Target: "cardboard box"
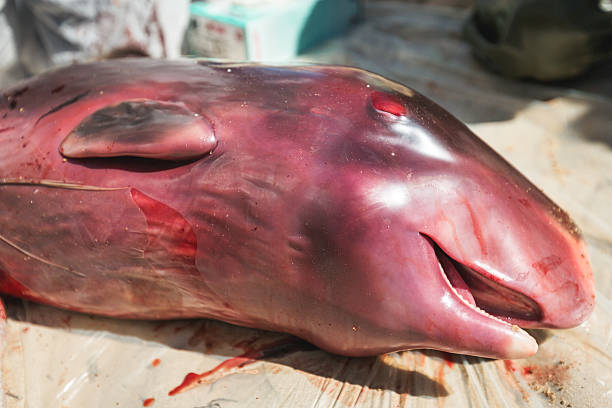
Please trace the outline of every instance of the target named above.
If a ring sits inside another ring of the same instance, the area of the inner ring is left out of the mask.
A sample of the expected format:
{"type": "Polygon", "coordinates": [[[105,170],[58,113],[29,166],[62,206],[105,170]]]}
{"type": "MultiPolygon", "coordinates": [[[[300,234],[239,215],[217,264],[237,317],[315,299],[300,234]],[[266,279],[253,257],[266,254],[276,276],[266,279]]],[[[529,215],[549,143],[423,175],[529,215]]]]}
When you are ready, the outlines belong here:
{"type": "Polygon", "coordinates": [[[229,0],[221,2],[195,2],[190,5],[191,21],[186,37],[187,51],[192,55],[216,58],[224,58],[236,60],[277,61],[290,59],[306,49],[322,41],[344,32],[359,12],[359,0],[291,0],[243,2],[229,0]]]}

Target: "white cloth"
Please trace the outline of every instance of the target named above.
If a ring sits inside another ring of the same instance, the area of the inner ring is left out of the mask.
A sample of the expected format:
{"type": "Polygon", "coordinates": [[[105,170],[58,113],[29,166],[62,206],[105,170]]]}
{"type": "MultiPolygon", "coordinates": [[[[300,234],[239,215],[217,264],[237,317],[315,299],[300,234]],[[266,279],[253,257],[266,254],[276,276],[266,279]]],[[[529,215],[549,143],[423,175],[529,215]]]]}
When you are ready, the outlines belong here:
{"type": "Polygon", "coordinates": [[[177,58],[180,54],[182,41],[189,17],[189,0],[142,0],[138,1],[122,0],[7,0],[7,15],[15,36],[19,60],[25,69],[32,73],[39,73],[53,66],[64,65],[77,61],[97,59],[111,55],[122,49],[159,58],[177,58]]]}

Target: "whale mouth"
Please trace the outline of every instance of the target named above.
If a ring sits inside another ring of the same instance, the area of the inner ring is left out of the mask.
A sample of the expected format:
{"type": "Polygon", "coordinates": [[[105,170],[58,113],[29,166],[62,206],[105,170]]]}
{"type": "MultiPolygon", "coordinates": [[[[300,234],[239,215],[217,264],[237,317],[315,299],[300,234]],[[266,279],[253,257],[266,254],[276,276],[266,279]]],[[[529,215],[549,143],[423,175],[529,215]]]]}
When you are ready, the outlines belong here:
{"type": "Polygon", "coordinates": [[[542,309],[535,300],[485,275],[486,271],[482,273],[454,259],[440,248],[436,243],[430,240],[438,260],[441,272],[445,275],[455,294],[464,302],[490,316],[521,327],[533,327],[542,320],[542,309]]]}

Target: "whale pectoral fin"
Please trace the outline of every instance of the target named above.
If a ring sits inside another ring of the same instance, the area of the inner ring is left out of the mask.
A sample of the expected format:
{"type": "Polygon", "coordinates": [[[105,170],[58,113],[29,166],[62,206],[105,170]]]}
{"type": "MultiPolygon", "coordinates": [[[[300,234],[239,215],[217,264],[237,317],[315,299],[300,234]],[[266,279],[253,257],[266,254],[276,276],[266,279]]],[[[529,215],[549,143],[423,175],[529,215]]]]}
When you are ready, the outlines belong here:
{"type": "Polygon", "coordinates": [[[212,125],[205,117],[191,111],[182,104],[141,99],[127,101],[101,108],[81,121],[65,138],[58,149],[62,155],[69,158],[94,158],[127,156],[166,160],[190,160],[199,158],[211,152],[216,147],[217,142],[212,125]]]}

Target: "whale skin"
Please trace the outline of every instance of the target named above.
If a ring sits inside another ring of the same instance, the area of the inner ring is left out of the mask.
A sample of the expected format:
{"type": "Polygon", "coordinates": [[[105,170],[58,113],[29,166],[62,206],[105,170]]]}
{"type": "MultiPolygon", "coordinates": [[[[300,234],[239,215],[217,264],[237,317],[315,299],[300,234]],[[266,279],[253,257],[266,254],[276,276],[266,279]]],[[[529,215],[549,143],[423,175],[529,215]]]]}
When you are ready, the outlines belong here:
{"type": "Polygon", "coordinates": [[[79,312],[134,319],[212,318],[238,325],[291,333],[335,354],[362,356],[416,348],[428,348],[495,358],[520,358],[536,353],[537,343],[523,328],[569,328],[584,322],[594,307],[594,284],[583,238],[569,216],[450,113],[410,88],[357,68],[333,66],[273,66],[219,62],[128,59],[71,66],[46,73],[5,89],[0,100],[0,292],[79,312]]]}

